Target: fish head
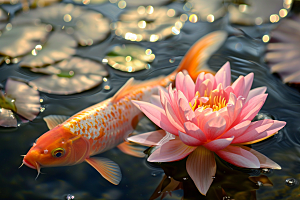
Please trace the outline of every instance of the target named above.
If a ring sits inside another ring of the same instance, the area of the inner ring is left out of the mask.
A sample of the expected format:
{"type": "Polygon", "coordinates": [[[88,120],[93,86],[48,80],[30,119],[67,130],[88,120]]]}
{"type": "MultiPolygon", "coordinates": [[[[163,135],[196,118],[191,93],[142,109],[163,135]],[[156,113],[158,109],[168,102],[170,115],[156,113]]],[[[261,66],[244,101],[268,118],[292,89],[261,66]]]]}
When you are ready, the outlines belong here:
{"type": "Polygon", "coordinates": [[[41,135],[36,141],[28,152],[23,159],[23,164],[31,168],[35,169],[39,172],[41,167],[48,167],[63,166],[74,165],[83,162],[89,155],[90,144],[89,144],[88,140],[81,136],[73,133],[67,128],[63,126],[58,126],[41,135]]]}

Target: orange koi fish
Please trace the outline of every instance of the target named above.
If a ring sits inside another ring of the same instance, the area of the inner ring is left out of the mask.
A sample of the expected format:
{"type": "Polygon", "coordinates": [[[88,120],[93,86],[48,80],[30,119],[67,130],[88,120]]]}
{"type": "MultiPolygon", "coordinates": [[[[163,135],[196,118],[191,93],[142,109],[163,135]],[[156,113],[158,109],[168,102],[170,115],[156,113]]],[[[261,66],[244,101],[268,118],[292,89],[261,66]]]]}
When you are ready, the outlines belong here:
{"type": "Polygon", "coordinates": [[[162,86],[166,87],[170,82],[174,81],[176,75],[179,71],[186,70],[195,78],[202,71],[210,71],[205,67],[205,63],[211,54],[215,52],[223,43],[227,37],[226,33],[222,31],[218,31],[209,34],[198,41],[189,51],[183,59],[178,68],[171,74],[167,76],[155,78],[147,81],[136,81],[132,78],[111,98],[83,110],[68,119],[64,116],[53,115],[44,118],[50,130],[39,137],[28,152],[23,159],[23,163],[29,167],[37,170],[39,175],[41,167],[68,166],[86,162],[96,169],[105,179],[116,185],[121,181],[121,172],[119,166],[114,162],[109,159],[91,156],[99,154],[117,146],[124,152],[136,156],[142,156],[135,147],[130,146],[126,139],[133,131],[139,120],[144,115],[131,102],[130,100],[149,101],[151,95],[158,92],[158,87],[162,86]]]}

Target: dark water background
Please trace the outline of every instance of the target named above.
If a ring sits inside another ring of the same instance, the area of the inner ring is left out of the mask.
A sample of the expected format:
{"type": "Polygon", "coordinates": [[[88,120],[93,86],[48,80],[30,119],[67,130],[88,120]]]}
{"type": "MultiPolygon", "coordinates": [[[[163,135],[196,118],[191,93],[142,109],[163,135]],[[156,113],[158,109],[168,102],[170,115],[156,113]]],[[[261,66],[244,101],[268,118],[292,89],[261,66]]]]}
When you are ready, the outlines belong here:
{"type": "MultiPolygon", "coordinates": [[[[43,117],[53,114],[66,115],[72,115],[89,106],[111,97],[132,75],[137,79],[147,79],[163,74],[167,75],[174,70],[190,46],[202,36],[215,30],[226,30],[229,34],[227,41],[209,60],[208,64],[216,72],[226,61],[230,61],[232,70],[232,81],[240,75],[245,75],[251,72],[255,74],[253,87],[267,86],[268,99],[260,112],[279,120],[286,121],[287,125],[275,136],[265,141],[252,145],[254,149],[259,151],[279,164],[283,170],[272,171],[266,174],[273,183],[273,187],[261,186],[257,191],[257,199],[267,200],[276,199],[300,199],[300,190],[298,185],[292,186],[286,186],[286,179],[291,178],[300,181],[300,95],[297,90],[282,83],[276,75],[270,74],[268,67],[263,60],[265,45],[260,38],[269,32],[274,25],[265,25],[248,27],[231,25],[228,21],[228,15],[212,23],[202,22],[192,23],[187,21],[180,34],[158,42],[139,42],[138,44],[146,48],[151,48],[156,57],[150,69],[134,73],[129,73],[117,71],[107,66],[109,73],[108,82],[102,84],[97,87],[79,94],[69,95],[57,95],[40,92],[40,97],[44,100],[41,104],[45,110],[38,115],[36,119],[17,128],[0,128],[0,199],[65,199],[66,194],[72,194],[77,199],[120,199],[125,200],[148,199],[158,185],[163,174],[162,169],[155,168],[147,163],[146,159],[136,158],[124,154],[116,148],[100,155],[115,161],[121,168],[123,176],[120,185],[114,186],[102,178],[97,171],[85,163],[73,166],[50,168],[41,169],[43,173],[35,180],[37,172],[27,167],[18,168],[22,161],[21,154],[26,154],[36,138],[48,130],[43,117]],[[103,88],[105,84],[109,84],[112,89],[108,91],[103,88]]],[[[133,43],[111,33],[103,42],[87,47],[78,48],[77,55],[86,58],[90,58],[100,62],[113,45],[133,43]]],[[[4,64],[0,65],[0,83],[4,85],[8,77],[17,77],[28,81],[40,75],[31,72],[27,69],[20,68],[18,64],[4,64]]],[[[115,5],[107,3],[89,7],[100,12],[113,21],[117,20],[119,15],[122,11],[115,5]]],[[[21,5],[1,6],[13,14],[21,5]]],[[[175,191],[172,196],[165,199],[181,199],[183,191],[175,191]]],[[[182,3],[173,3],[166,6],[170,8],[182,8],[182,3]]],[[[233,184],[239,189],[240,183],[233,180],[233,184]]]]}

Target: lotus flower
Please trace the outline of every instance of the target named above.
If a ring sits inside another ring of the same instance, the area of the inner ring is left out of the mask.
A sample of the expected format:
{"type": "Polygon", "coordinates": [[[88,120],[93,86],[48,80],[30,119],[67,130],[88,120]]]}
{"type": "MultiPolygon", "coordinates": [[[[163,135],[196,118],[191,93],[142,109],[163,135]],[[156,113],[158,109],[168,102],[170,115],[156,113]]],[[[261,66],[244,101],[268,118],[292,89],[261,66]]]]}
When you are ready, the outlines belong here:
{"type": "Polygon", "coordinates": [[[160,130],[131,137],[127,140],[150,146],[157,145],[157,149],[148,157],[148,162],[170,162],[180,160],[188,156],[186,163],[187,172],[194,182],[199,191],[205,196],[212,182],[216,172],[216,165],[214,153],[224,160],[239,167],[250,168],[268,168],[281,169],[280,166],[268,158],[256,151],[243,145],[256,143],[272,136],[279,130],[285,126],[286,122],[268,119],[253,122],[251,121],[259,111],[267,98],[266,87],[257,88],[250,90],[254,76],[252,72],[246,76],[240,76],[231,86],[231,77],[230,64],[227,63],[214,75],[204,72],[199,75],[194,83],[190,76],[182,73],[178,73],[175,81],[176,87],[173,91],[171,83],[168,90],[160,89],[160,96],[157,95],[152,97],[152,103],[137,101],[132,101],[144,114],[164,131],[160,130]]]}

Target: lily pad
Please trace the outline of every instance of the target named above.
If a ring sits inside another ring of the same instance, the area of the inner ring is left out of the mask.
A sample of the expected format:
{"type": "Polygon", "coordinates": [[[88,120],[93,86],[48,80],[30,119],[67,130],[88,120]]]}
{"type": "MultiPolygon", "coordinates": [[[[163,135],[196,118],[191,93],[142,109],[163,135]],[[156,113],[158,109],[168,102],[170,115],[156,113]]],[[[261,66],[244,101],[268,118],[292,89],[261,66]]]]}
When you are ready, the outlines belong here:
{"type": "Polygon", "coordinates": [[[14,115],[12,111],[4,108],[0,108],[0,126],[7,127],[17,127],[17,120],[14,115]]]}
{"type": "MultiPolygon", "coordinates": [[[[146,0],[125,0],[127,6],[137,7],[138,6],[146,6],[150,5],[155,6],[159,6],[167,4],[172,2],[174,0],[150,0],[152,1],[146,0]]],[[[119,0],[118,2],[117,0],[117,5],[120,2],[125,1],[123,0],[119,0]]]]}
{"type": "Polygon", "coordinates": [[[8,78],[5,88],[6,96],[14,100],[14,102],[16,109],[16,113],[17,113],[23,117],[30,120],[31,121],[36,118],[36,117],[40,111],[40,99],[39,92],[34,89],[30,87],[26,84],[22,82],[16,81],[12,79],[8,78]]]}
{"type": "Polygon", "coordinates": [[[192,12],[197,14],[199,18],[199,20],[204,21],[212,22],[222,17],[227,13],[227,9],[225,5],[224,4],[224,0],[208,0],[210,1],[204,0],[190,0],[183,6],[184,10],[188,11],[192,11],[192,12]]]}
{"type": "Polygon", "coordinates": [[[246,25],[259,25],[263,23],[268,23],[272,22],[273,23],[277,22],[282,18],[286,16],[291,7],[292,1],[278,0],[263,0],[265,1],[257,0],[245,0],[245,3],[241,4],[231,5],[230,4],[228,8],[230,15],[230,21],[234,23],[246,25]]]}
{"type": "Polygon", "coordinates": [[[76,50],[74,49],[77,45],[77,44],[74,38],[63,33],[59,32],[53,32],[50,36],[47,42],[43,45],[36,46],[32,51],[32,53],[24,57],[20,64],[20,66],[33,68],[34,67],[42,67],[49,64],[52,64],[58,61],[69,58],[73,55],[75,54],[76,50]]]}
{"type": "Polygon", "coordinates": [[[8,16],[7,12],[5,12],[1,7],[0,10],[0,30],[3,30],[6,26],[8,20],[8,16]]]}
{"type": "Polygon", "coordinates": [[[101,4],[108,1],[109,0],[72,0],[76,3],[80,3],[85,5],[92,4],[101,4]]]}
{"type": "Polygon", "coordinates": [[[78,43],[83,46],[91,45],[102,40],[107,36],[110,31],[109,20],[105,18],[99,13],[95,11],[89,10],[81,6],[77,6],[72,4],[56,4],[50,6],[36,9],[21,13],[14,18],[12,22],[13,25],[28,24],[37,23],[37,22],[45,24],[52,26],[54,30],[60,30],[70,35],[74,36],[78,43]]]}
{"type": "Polygon", "coordinates": [[[26,26],[12,26],[11,29],[6,29],[0,37],[0,54],[9,56],[10,57],[15,57],[23,55],[28,53],[33,50],[35,46],[45,39],[48,33],[45,28],[45,25],[28,25],[26,26]]]}
{"type": "Polygon", "coordinates": [[[0,90],[0,126],[9,127],[17,127],[17,121],[16,117],[14,113],[18,113],[20,119],[25,122],[27,119],[31,121],[36,118],[40,110],[40,97],[38,91],[37,91],[30,87],[26,84],[22,82],[16,81],[12,79],[8,78],[5,88],[5,94],[0,90]]]}
{"type": "Polygon", "coordinates": [[[29,84],[40,91],[48,93],[64,95],[72,94],[81,92],[92,88],[100,84],[101,84],[103,76],[107,76],[108,73],[102,64],[91,60],[77,57],[73,57],[72,59],[62,61],[57,64],[43,68],[34,68],[30,70],[41,73],[48,74],[47,76],[43,76],[34,80],[30,81],[29,84]]]}
{"type": "Polygon", "coordinates": [[[107,59],[107,63],[112,67],[118,70],[128,72],[133,72],[149,68],[149,63],[150,63],[155,59],[155,55],[153,54],[151,49],[146,49],[137,45],[127,45],[125,46],[118,46],[114,47],[112,51],[108,53],[105,59],[107,59]]]}
{"type": "Polygon", "coordinates": [[[170,36],[179,34],[184,22],[180,20],[181,12],[163,7],[141,6],[136,9],[129,10],[121,15],[115,31],[116,35],[120,35],[128,40],[135,41],[146,41],[155,42],[163,39],[170,36]]]}
{"type": "Polygon", "coordinates": [[[300,69],[299,65],[300,61],[300,52],[299,48],[300,44],[300,33],[299,35],[300,27],[300,15],[291,18],[287,18],[282,20],[279,24],[271,33],[271,40],[269,44],[267,44],[267,52],[265,56],[265,59],[271,69],[271,72],[279,74],[282,79],[284,83],[291,83],[300,84],[300,69]]]}

